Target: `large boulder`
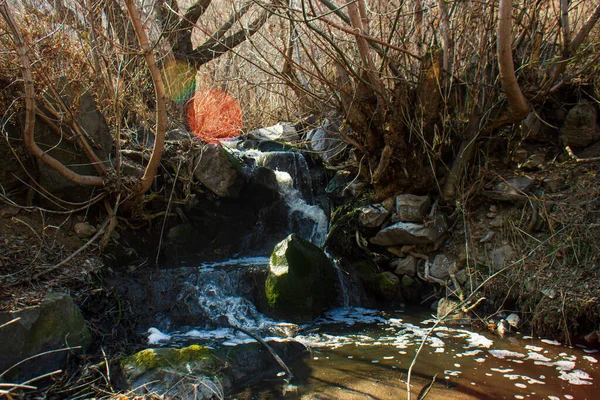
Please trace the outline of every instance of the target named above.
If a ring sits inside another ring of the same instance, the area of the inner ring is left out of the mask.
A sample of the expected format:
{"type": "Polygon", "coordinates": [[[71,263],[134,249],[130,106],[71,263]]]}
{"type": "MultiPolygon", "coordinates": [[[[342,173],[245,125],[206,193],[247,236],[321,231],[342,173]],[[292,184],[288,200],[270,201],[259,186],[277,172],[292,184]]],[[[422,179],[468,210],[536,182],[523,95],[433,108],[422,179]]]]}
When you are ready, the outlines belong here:
{"type": "MultiPolygon", "coordinates": [[[[110,163],[110,156],[112,148],[112,136],[104,117],[97,108],[94,97],[90,92],[79,92],[63,80],[57,84],[61,87],[61,100],[72,112],[76,123],[97,156],[107,167],[110,163]]],[[[41,119],[36,117],[34,134],[37,145],[50,155],[76,173],[84,175],[97,175],[97,173],[78,145],[71,142],[56,132],[41,119]]],[[[35,159],[38,168],[39,178],[38,183],[48,191],[70,201],[83,201],[88,199],[92,189],[80,185],[70,181],[51,168],[41,160],[35,159]]],[[[76,136],[67,128],[68,124],[59,127],[69,136],[76,136]]]]}
{"type": "MultiPolygon", "coordinates": [[[[124,389],[130,389],[136,394],[154,393],[166,398],[191,399],[212,399],[241,386],[255,383],[266,377],[275,377],[282,369],[267,349],[259,343],[248,343],[231,347],[227,346],[217,349],[211,349],[197,344],[182,348],[148,348],[121,360],[120,364],[125,380],[124,389]]],[[[288,363],[307,353],[304,345],[293,341],[285,342],[268,342],[269,346],[283,361],[288,363]]]]}
{"type": "Polygon", "coordinates": [[[84,353],[91,343],[91,335],[79,310],[69,295],[61,293],[50,293],[39,306],[15,312],[0,312],[0,326],[15,319],[20,319],[0,329],[0,372],[6,371],[11,367],[27,358],[53,350],[63,349],[68,347],[77,349],[50,353],[35,357],[10,370],[3,378],[10,381],[22,381],[63,368],[70,353],[84,353]]]}
{"type": "Polygon", "coordinates": [[[327,308],[334,305],[337,296],[334,290],[336,275],[335,269],[326,254],[318,247],[293,233],[276,246],[271,256],[269,266],[269,272],[266,280],[262,307],[264,312],[276,318],[284,318],[296,322],[311,321],[327,308]]]}
{"type": "Polygon", "coordinates": [[[220,145],[214,144],[209,144],[197,152],[195,157],[193,174],[198,181],[219,197],[237,197],[244,183],[244,179],[240,163],[220,145]]]}

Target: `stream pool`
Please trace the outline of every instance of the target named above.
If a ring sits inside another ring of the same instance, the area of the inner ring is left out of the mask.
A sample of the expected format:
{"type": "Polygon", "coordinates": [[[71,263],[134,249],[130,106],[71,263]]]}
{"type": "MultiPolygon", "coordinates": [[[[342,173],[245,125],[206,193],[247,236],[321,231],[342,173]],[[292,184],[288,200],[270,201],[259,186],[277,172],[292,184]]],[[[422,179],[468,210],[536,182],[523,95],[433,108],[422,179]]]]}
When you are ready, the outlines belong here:
{"type": "Polygon", "coordinates": [[[312,333],[301,334],[295,337],[313,348],[311,356],[292,365],[291,369],[296,377],[288,384],[272,381],[246,390],[232,397],[240,399],[290,398],[313,399],[398,399],[407,398],[406,388],[407,372],[420,343],[426,340],[412,371],[411,382],[412,399],[417,399],[429,390],[428,399],[600,399],[600,374],[598,350],[580,346],[568,347],[554,341],[534,338],[517,331],[505,339],[485,332],[475,332],[463,327],[434,326],[435,321],[425,314],[410,315],[400,312],[383,313],[359,308],[345,308],[334,310],[306,330],[315,329],[312,333]]]}

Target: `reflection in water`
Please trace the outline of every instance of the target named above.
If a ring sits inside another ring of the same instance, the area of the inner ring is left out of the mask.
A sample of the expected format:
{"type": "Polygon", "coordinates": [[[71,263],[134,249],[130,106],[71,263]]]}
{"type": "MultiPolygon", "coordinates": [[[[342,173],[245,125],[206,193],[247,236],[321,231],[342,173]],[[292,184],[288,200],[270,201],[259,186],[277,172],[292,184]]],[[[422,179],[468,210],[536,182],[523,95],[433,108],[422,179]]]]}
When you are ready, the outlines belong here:
{"type": "MultiPolygon", "coordinates": [[[[353,399],[368,398],[393,399],[406,397],[406,373],[421,341],[425,338],[427,344],[421,352],[413,370],[413,398],[429,384],[435,375],[435,383],[427,398],[470,399],[596,399],[600,389],[600,373],[597,350],[583,347],[567,347],[553,341],[541,340],[517,334],[507,339],[470,331],[461,327],[438,326],[427,336],[435,321],[424,316],[411,316],[400,313],[384,314],[378,311],[359,308],[340,308],[330,312],[310,325],[288,330],[284,336],[294,335],[295,339],[313,348],[312,357],[297,363],[291,369],[297,377],[291,386],[283,382],[271,382],[263,388],[252,388],[233,397],[240,399],[260,398],[353,399]]],[[[179,337],[211,338],[212,342],[218,337],[229,345],[252,340],[226,330],[207,332],[197,330],[179,337]]],[[[277,330],[271,328],[270,335],[277,330]]]]}

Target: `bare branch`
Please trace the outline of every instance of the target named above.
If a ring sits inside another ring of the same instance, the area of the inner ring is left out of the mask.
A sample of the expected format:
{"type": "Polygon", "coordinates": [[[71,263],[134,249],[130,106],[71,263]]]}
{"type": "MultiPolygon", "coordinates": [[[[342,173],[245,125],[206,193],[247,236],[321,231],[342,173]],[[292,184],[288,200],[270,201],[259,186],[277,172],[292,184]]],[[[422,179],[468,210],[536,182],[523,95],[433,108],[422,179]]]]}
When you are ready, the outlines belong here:
{"type": "Polygon", "coordinates": [[[34,138],[35,116],[35,94],[31,63],[28,55],[27,49],[20,31],[17,26],[10,10],[4,2],[0,4],[0,13],[6,21],[12,34],[22,66],[24,80],[25,96],[25,125],[23,135],[24,145],[32,154],[68,180],[81,185],[90,186],[102,186],[104,183],[102,177],[97,176],[81,175],[71,170],[54,158],[42,150],[36,143],[34,138]]]}
{"type": "Polygon", "coordinates": [[[132,0],[125,0],[126,6],[140,45],[151,76],[155,92],[156,102],[156,127],[153,151],[148,164],[142,177],[134,189],[136,195],[141,195],[148,191],[156,175],[160,161],[164,148],[164,138],[166,130],[166,116],[165,91],[158,67],[157,67],[154,54],[149,44],[148,38],[145,31],[136,8],[132,0]]]}
{"type": "Polygon", "coordinates": [[[498,12],[497,43],[497,54],[501,80],[504,91],[509,103],[513,121],[519,121],[525,118],[529,112],[530,108],[529,103],[523,94],[518,84],[515,72],[512,51],[512,18],[511,14],[512,8],[512,0],[500,0],[498,12]]]}

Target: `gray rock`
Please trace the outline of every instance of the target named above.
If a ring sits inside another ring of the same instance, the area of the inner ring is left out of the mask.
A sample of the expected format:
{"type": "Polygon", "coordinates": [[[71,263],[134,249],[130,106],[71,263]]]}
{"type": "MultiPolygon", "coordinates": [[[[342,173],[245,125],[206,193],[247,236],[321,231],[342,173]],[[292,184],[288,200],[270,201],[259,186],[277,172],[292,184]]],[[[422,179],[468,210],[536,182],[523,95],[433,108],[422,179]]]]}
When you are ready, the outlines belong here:
{"type": "Polygon", "coordinates": [[[266,280],[262,307],[264,312],[273,317],[282,318],[296,322],[310,321],[316,317],[323,311],[334,304],[337,297],[334,288],[337,275],[331,262],[321,248],[292,233],[276,246],[271,256],[269,266],[269,273],[266,280]]]}
{"type": "Polygon", "coordinates": [[[359,209],[359,218],[358,218],[360,225],[369,228],[373,228],[381,226],[389,214],[389,211],[384,208],[381,204],[373,204],[359,209]]]}
{"type": "Polygon", "coordinates": [[[437,279],[444,280],[448,279],[450,276],[448,271],[454,263],[456,259],[451,258],[444,254],[439,254],[435,256],[435,257],[429,271],[430,275],[437,279]]]}
{"type": "Polygon", "coordinates": [[[239,162],[222,147],[216,144],[209,144],[196,153],[194,164],[194,177],[202,184],[219,197],[238,197],[240,191],[244,182],[243,176],[239,162]]]}
{"type": "Polygon", "coordinates": [[[0,312],[0,326],[16,318],[21,319],[0,329],[0,371],[5,371],[15,364],[29,357],[51,350],[69,347],[81,347],[74,350],[50,353],[30,360],[7,372],[3,379],[10,381],[23,381],[64,367],[70,352],[74,352],[78,354],[85,353],[91,343],[91,335],[79,310],[69,295],[61,293],[50,293],[39,306],[34,307],[15,312],[0,312]]]}
{"type": "Polygon", "coordinates": [[[448,298],[441,298],[438,303],[437,308],[437,318],[444,318],[444,320],[448,322],[458,323],[469,322],[469,316],[463,312],[460,307],[460,301],[448,298]]]}
{"type": "Polygon", "coordinates": [[[331,163],[336,156],[345,148],[345,144],[337,132],[322,128],[318,128],[310,131],[307,136],[307,139],[309,143],[310,149],[319,154],[325,163],[331,163]]]}
{"type": "Polygon", "coordinates": [[[570,146],[579,147],[587,146],[600,138],[600,133],[597,126],[597,111],[595,106],[587,101],[582,101],[570,110],[567,115],[563,126],[561,130],[561,134],[566,144],[570,146]]]}
{"type": "Polygon", "coordinates": [[[416,276],[416,260],[414,256],[409,255],[409,256],[394,261],[389,265],[394,269],[394,273],[398,275],[408,275],[412,277],[416,276]]]}
{"type": "Polygon", "coordinates": [[[78,237],[83,238],[88,238],[94,235],[97,231],[97,229],[93,226],[87,222],[79,222],[74,225],[73,230],[78,237]]]}
{"type": "MultiPolygon", "coordinates": [[[[225,346],[215,349],[197,345],[181,348],[149,348],[120,360],[120,368],[127,384],[133,393],[142,395],[150,392],[158,394],[162,398],[174,398],[186,400],[214,399],[217,393],[227,393],[241,386],[254,384],[265,378],[275,378],[282,368],[262,344],[254,342],[232,346],[225,346]]],[[[290,363],[308,354],[306,347],[298,342],[292,341],[271,341],[267,343],[284,363],[290,363]]]]}
{"type": "Polygon", "coordinates": [[[508,263],[508,262],[513,260],[517,255],[517,254],[510,245],[507,244],[490,252],[489,259],[493,268],[497,271],[505,267],[508,263]]]}
{"type": "Polygon", "coordinates": [[[251,131],[248,135],[255,138],[264,140],[277,141],[294,141],[299,139],[300,137],[293,124],[286,122],[280,122],[275,125],[270,127],[266,127],[251,131]]]}
{"type": "Polygon", "coordinates": [[[430,205],[430,200],[428,196],[418,196],[410,194],[404,194],[396,197],[396,213],[400,222],[422,222],[425,215],[430,205]]]}
{"type": "Polygon", "coordinates": [[[336,172],[333,178],[329,182],[326,188],[326,193],[335,198],[342,198],[348,194],[346,190],[347,185],[352,181],[353,177],[349,171],[341,170],[336,172]]]}
{"type": "Polygon", "coordinates": [[[503,201],[507,201],[522,200],[524,195],[530,192],[535,183],[535,179],[525,176],[508,179],[499,183],[494,186],[493,191],[483,191],[483,194],[493,199],[503,201]]]}
{"type": "Polygon", "coordinates": [[[409,244],[427,244],[436,242],[446,231],[447,224],[443,215],[437,213],[432,220],[424,224],[401,222],[396,223],[378,232],[377,235],[370,240],[372,244],[388,247],[409,244]]]}
{"type": "MultiPolygon", "coordinates": [[[[64,79],[57,83],[62,99],[66,106],[73,110],[74,117],[87,139],[90,145],[100,160],[106,165],[110,165],[110,156],[112,148],[112,136],[105,119],[96,106],[94,97],[90,92],[79,93],[64,79]]],[[[36,119],[35,135],[36,141],[41,148],[47,151],[50,155],[75,172],[84,175],[97,175],[89,160],[79,148],[58,135],[40,119],[36,119]]],[[[65,199],[75,201],[83,201],[88,199],[92,189],[71,182],[55,171],[42,161],[36,158],[39,172],[39,182],[45,189],[54,194],[59,194],[65,199]]]]}
{"type": "Polygon", "coordinates": [[[498,206],[494,204],[492,204],[491,206],[490,204],[489,211],[492,213],[497,213],[499,210],[498,206]]]}

